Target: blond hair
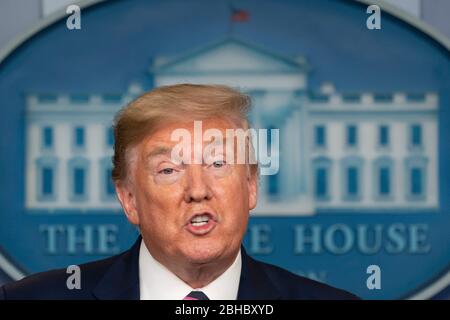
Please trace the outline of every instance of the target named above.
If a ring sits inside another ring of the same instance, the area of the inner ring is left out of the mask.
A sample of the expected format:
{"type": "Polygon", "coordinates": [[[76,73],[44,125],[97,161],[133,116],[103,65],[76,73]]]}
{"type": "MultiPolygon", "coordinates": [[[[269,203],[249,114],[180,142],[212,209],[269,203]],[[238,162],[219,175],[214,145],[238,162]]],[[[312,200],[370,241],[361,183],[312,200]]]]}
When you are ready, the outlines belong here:
{"type": "MultiPolygon", "coordinates": [[[[128,154],[132,148],[159,128],[172,122],[191,120],[202,120],[216,118],[226,119],[231,121],[239,127],[245,129],[249,128],[248,114],[251,108],[251,100],[249,96],[229,87],[221,85],[211,85],[179,84],[178,85],[162,86],[145,93],[131,102],[116,114],[114,125],[114,151],[112,177],[115,182],[125,181],[128,169],[128,154]]],[[[250,165],[252,175],[257,173],[258,169],[257,165],[250,165]]]]}

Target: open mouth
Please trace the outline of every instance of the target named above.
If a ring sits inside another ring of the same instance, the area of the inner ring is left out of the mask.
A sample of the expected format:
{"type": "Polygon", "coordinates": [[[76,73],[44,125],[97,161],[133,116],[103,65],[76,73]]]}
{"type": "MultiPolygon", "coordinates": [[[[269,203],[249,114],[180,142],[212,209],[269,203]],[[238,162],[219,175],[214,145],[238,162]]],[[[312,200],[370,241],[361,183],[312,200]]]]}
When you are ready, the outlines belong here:
{"type": "Polygon", "coordinates": [[[215,218],[211,213],[207,212],[203,212],[203,213],[194,214],[190,219],[186,226],[187,230],[193,234],[196,235],[204,235],[208,233],[213,230],[217,222],[215,218]]]}
{"type": "Polygon", "coordinates": [[[190,222],[193,226],[197,227],[202,226],[207,224],[211,218],[208,214],[201,214],[203,215],[195,216],[193,219],[192,218],[190,222]]]}

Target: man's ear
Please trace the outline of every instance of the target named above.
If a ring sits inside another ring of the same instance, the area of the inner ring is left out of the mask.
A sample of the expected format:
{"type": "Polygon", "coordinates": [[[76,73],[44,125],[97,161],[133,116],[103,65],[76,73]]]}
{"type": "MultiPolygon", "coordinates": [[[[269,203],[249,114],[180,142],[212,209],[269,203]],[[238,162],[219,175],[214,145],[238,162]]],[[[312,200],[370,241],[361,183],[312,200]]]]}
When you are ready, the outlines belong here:
{"type": "Polygon", "coordinates": [[[115,185],[116,193],[123,209],[130,223],[134,225],[139,225],[139,218],[137,210],[136,201],[134,191],[132,187],[129,183],[123,182],[117,182],[115,185]]]}
{"type": "Polygon", "coordinates": [[[248,178],[249,198],[249,210],[251,210],[255,208],[257,204],[258,190],[258,181],[257,174],[255,173],[250,173],[249,177],[248,178]]]}

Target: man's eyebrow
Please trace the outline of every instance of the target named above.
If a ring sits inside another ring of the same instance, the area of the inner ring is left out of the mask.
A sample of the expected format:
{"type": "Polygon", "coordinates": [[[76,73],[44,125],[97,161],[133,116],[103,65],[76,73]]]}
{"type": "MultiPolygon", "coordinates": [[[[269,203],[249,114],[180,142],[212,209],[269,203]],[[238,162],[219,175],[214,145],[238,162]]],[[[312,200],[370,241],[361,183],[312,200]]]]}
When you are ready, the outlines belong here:
{"type": "Polygon", "coordinates": [[[166,155],[171,154],[172,149],[167,147],[164,147],[160,146],[162,147],[157,147],[149,152],[146,156],[146,159],[149,160],[153,157],[161,155],[166,155]]]}

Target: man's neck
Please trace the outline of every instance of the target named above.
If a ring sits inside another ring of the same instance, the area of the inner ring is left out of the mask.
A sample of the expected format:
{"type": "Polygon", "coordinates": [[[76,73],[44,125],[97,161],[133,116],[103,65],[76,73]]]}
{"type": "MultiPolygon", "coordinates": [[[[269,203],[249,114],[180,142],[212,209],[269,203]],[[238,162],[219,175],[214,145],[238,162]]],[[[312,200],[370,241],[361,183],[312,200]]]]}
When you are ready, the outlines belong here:
{"type": "Polygon", "coordinates": [[[191,264],[180,267],[181,266],[174,265],[173,268],[168,267],[169,271],[170,270],[193,289],[205,287],[206,286],[215,280],[227,270],[232,264],[235,258],[235,257],[226,261],[221,261],[199,265],[195,265],[191,264]]]}
{"type": "Polygon", "coordinates": [[[147,248],[154,259],[164,266],[193,289],[205,287],[216,279],[226,271],[234,262],[239,252],[239,248],[234,254],[225,257],[221,257],[207,263],[194,263],[179,259],[169,259],[152,251],[147,245],[147,248]]]}

